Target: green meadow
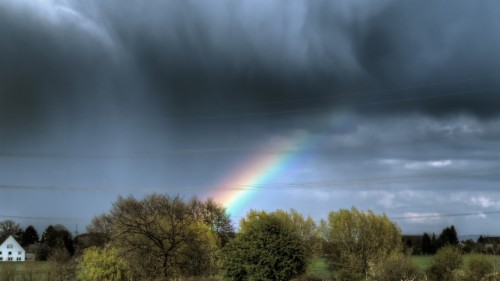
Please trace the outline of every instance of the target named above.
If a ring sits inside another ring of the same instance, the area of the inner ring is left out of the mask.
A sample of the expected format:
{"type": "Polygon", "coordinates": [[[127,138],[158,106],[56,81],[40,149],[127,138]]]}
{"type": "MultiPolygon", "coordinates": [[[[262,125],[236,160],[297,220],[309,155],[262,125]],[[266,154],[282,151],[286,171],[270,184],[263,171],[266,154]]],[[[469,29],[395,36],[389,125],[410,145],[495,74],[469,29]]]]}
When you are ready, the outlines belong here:
{"type": "MultiPolygon", "coordinates": [[[[330,278],[330,274],[328,270],[328,262],[326,258],[319,257],[313,260],[312,262],[308,267],[307,272],[311,275],[318,277],[324,280],[330,278]]],[[[430,266],[433,256],[434,255],[417,255],[412,257],[412,259],[422,270],[426,270],[430,266]]],[[[500,271],[500,254],[495,256],[491,256],[495,259],[497,271],[500,271]]],[[[465,264],[471,255],[464,255],[464,262],[465,264]]]]}
{"type": "MultiPolygon", "coordinates": [[[[428,268],[432,260],[433,256],[434,255],[415,255],[417,256],[412,256],[412,258],[416,264],[418,264],[420,268],[424,270],[428,268]]],[[[500,270],[500,255],[494,255],[496,256],[490,255],[494,258],[497,269],[498,270],[500,270]]],[[[469,259],[470,255],[464,255],[464,263],[467,263],[468,259],[469,259]]]]}
{"type": "Polygon", "coordinates": [[[30,280],[29,275],[33,276],[33,280],[39,280],[41,281],[54,279],[55,276],[62,271],[62,268],[57,266],[53,262],[39,261],[33,262],[0,262],[0,280],[30,280]]]}

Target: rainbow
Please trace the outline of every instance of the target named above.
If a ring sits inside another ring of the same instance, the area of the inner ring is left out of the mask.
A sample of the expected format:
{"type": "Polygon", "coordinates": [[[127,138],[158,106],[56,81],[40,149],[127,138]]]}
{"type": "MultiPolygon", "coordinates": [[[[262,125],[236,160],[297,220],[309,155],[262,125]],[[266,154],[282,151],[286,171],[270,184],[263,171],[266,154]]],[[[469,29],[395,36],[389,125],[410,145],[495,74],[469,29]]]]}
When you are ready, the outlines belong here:
{"type": "MultiPolygon", "coordinates": [[[[252,201],[258,193],[265,192],[266,188],[272,187],[276,180],[283,176],[289,176],[286,174],[304,163],[309,151],[311,151],[323,145],[328,145],[328,138],[322,140],[310,136],[306,133],[299,133],[286,140],[283,139],[271,142],[260,149],[239,167],[229,172],[227,176],[212,190],[214,199],[223,204],[226,208],[228,214],[235,218],[241,218],[250,210],[252,201]]],[[[320,130],[333,130],[338,129],[339,125],[348,126],[349,120],[353,116],[352,112],[339,109],[328,118],[323,119],[322,124],[318,124],[320,130]]]]}
{"type": "MultiPolygon", "coordinates": [[[[296,152],[296,148],[290,143],[286,141],[281,141],[278,143],[274,143],[259,150],[259,152],[246,161],[244,165],[231,172],[229,177],[225,178],[217,188],[219,191],[216,197],[217,201],[222,202],[227,209],[228,213],[237,217],[243,215],[241,212],[248,209],[248,205],[258,192],[266,188],[265,184],[269,184],[283,173],[299,163],[298,159],[300,154],[296,152]]],[[[295,139],[294,143],[300,143],[300,139],[295,139]]]]}

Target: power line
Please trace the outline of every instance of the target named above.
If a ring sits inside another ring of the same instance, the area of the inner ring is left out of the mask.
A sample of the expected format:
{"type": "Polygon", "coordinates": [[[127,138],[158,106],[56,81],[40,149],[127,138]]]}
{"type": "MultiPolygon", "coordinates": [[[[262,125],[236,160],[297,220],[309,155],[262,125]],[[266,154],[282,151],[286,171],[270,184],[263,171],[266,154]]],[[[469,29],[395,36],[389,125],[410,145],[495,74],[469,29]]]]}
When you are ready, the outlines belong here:
{"type": "MultiPolygon", "coordinates": [[[[329,189],[336,187],[346,187],[354,185],[391,184],[438,180],[455,180],[459,177],[470,176],[479,177],[500,174],[500,169],[497,168],[493,169],[452,170],[436,173],[390,177],[364,178],[356,178],[344,180],[313,182],[300,182],[268,184],[231,185],[221,186],[214,189],[219,190],[260,190],[264,189],[269,190],[283,190],[306,189],[310,188],[329,189]]],[[[40,191],[69,192],[109,192],[113,193],[130,192],[156,192],[168,190],[198,190],[207,191],[211,189],[200,186],[177,186],[151,187],[118,187],[114,188],[110,187],[73,187],[51,186],[17,185],[11,184],[0,184],[0,190],[12,189],[15,190],[40,191]]]]}
{"type": "Polygon", "coordinates": [[[46,216],[48,217],[40,216],[34,216],[14,215],[0,214],[0,218],[11,219],[20,219],[35,220],[39,220],[58,221],[72,221],[87,222],[91,220],[91,219],[76,218],[60,217],[52,217],[46,216]]]}
{"type": "MultiPolygon", "coordinates": [[[[247,151],[250,152],[258,150],[268,154],[289,153],[294,152],[316,150],[326,151],[331,150],[337,150],[337,147],[325,146],[311,148],[304,146],[300,143],[285,147],[269,147],[264,149],[262,146],[248,146],[226,147],[206,147],[181,149],[165,150],[153,152],[153,151],[141,151],[126,153],[109,154],[103,153],[73,153],[57,152],[53,153],[47,152],[23,152],[19,151],[9,152],[0,152],[0,158],[26,158],[43,159],[47,158],[62,159],[71,159],[75,158],[84,159],[118,159],[141,158],[160,158],[168,156],[196,155],[203,154],[222,153],[243,152],[247,151]]],[[[382,144],[393,145],[424,144],[434,141],[425,139],[412,139],[414,140],[392,141],[382,144]]],[[[455,138],[451,141],[457,141],[455,138]]],[[[368,143],[371,145],[374,143],[368,143]]]]}

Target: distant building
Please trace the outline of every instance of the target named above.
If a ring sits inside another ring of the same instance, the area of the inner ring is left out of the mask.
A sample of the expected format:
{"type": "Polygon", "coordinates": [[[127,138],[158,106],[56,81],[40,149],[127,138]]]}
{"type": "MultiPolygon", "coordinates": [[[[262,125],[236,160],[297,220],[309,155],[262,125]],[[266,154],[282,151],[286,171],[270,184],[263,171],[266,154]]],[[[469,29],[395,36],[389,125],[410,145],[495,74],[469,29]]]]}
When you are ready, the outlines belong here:
{"type": "Polygon", "coordinates": [[[482,236],[484,243],[489,244],[500,244],[500,237],[496,236],[484,236],[483,238],[482,236]]]}
{"type": "Polygon", "coordinates": [[[4,261],[25,261],[26,253],[22,246],[18,243],[12,235],[9,235],[6,239],[2,241],[0,239],[0,262],[4,261]]]}

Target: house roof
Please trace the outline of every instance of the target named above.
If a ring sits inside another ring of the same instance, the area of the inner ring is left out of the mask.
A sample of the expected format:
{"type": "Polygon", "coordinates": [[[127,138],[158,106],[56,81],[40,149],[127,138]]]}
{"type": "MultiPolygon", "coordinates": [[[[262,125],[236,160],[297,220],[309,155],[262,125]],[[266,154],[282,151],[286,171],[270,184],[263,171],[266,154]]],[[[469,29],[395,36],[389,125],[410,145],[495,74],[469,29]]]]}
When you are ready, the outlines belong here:
{"type": "Polygon", "coordinates": [[[7,236],[0,237],[0,246],[3,245],[4,242],[11,237],[12,237],[12,238],[15,242],[16,243],[22,248],[23,248],[17,240],[11,235],[5,235],[7,236]]]}

